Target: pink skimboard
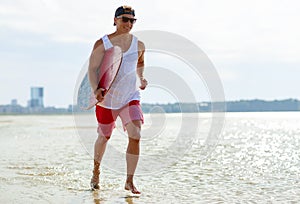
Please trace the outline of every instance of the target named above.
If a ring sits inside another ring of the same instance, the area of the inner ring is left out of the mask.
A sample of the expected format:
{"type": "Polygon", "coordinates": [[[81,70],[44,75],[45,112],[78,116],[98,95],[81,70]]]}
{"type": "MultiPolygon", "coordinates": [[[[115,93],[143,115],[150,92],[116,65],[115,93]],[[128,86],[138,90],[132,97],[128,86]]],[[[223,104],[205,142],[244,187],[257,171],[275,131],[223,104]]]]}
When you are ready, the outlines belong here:
{"type": "MultiPolygon", "coordinates": [[[[102,93],[105,98],[105,94],[106,95],[114,81],[119,71],[122,60],[122,51],[120,47],[116,46],[115,46],[105,50],[105,51],[102,61],[98,70],[98,79],[99,83],[98,84],[98,88],[102,90],[102,93]]],[[[95,106],[99,102],[95,97],[93,93],[92,94],[91,92],[88,106],[82,109],[88,110],[95,106]]]]}

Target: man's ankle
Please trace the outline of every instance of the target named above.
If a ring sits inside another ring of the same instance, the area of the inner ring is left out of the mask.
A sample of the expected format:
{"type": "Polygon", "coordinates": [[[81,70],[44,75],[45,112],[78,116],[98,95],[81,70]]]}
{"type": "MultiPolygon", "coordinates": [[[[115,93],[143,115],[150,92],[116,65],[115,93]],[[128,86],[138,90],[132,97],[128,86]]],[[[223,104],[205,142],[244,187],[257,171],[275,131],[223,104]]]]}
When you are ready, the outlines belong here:
{"type": "Polygon", "coordinates": [[[127,175],[126,183],[133,183],[133,175],[127,175]]]}

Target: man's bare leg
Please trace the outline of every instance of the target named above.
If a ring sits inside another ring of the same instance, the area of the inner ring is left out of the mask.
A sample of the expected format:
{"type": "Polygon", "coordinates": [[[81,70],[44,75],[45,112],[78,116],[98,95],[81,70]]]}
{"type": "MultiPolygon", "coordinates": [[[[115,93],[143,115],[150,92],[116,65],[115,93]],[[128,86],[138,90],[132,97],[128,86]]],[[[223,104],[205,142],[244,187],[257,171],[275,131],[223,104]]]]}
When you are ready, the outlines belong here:
{"type": "Polygon", "coordinates": [[[107,142],[110,137],[111,136],[106,136],[98,135],[98,137],[95,143],[94,148],[94,164],[93,175],[91,179],[91,183],[90,183],[92,190],[95,190],[100,188],[99,185],[100,164],[104,154],[106,147],[107,142]]]}
{"type": "Polygon", "coordinates": [[[141,125],[141,121],[137,120],[129,123],[126,126],[127,131],[129,140],[126,154],[127,170],[127,178],[125,184],[125,189],[130,191],[135,194],[140,194],[140,193],[136,188],[133,183],[133,179],[134,175],[137,165],[139,157],[139,150],[140,152],[139,145],[140,137],[141,125]]]}

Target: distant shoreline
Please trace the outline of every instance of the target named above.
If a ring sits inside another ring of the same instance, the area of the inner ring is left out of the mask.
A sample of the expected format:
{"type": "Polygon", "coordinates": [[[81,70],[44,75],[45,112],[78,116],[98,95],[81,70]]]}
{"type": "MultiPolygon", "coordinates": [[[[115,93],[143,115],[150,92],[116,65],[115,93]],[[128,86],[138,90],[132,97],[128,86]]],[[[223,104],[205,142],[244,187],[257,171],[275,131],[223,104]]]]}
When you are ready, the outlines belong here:
{"type": "MultiPolygon", "coordinates": [[[[166,104],[158,103],[153,104],[147,103],[142,103],[142,108],[144,113],[178,113],[185,112],[183,113],[212,112],[295,112],[300,111],[300,101],[296,99],[275,100],[271,101],[262,100],[258,99],[252,100],[241,100],[237,101],[215,102],[184,103],[170,103],[166,104]]],[[[94,108],[88,111],[81,111],[78,107],[70,105],[68,108],[43,107],[39,107],[33,108],[23,107],[19,105],[0,105],[0,115],[63,115],[67,115],[75,113],[90,113],[94,112],[94,108]]]]}
{"type": "Polygon", "coordinates": [[[211,102],[189,103],[183,103],[161,104],[142,104],[143,112],[165,112],[169,113],[190,112],[277,112],[296,111],[300,111],[300,101],[296,99],[275,100],[271,101],[262,100],[258,99],[252,100],[241,100],[237,101],[215,102],[211,102]]]}

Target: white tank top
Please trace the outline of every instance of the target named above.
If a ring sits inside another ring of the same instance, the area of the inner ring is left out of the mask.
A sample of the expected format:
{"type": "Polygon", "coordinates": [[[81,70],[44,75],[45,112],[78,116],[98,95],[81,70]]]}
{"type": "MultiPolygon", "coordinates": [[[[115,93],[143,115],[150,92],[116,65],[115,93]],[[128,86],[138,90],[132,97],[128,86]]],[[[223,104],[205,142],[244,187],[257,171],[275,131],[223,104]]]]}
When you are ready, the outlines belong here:
{"type": "MultiPolygon", "coordinates": [[[[120,69],[110,89],[102,102],[97,104],[98,105],[110,109],[119,109],[126,105],[131,101],[136,100],[140,100],[140,94],[137,82],[137,76],[136,72],[138,59],[138,39],[133,35],[131,44],[128,50],[123,53],[123,57],[122,62],[120,66],[120,69]]],[[[106,34],[102,39],[105,50],[110,49],[108,48],[114,47],[106,34]]]]}

